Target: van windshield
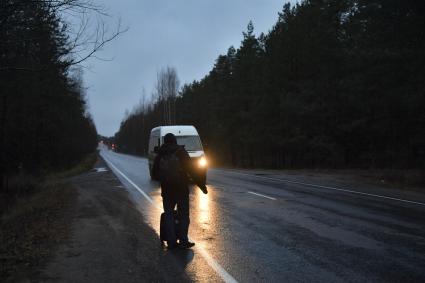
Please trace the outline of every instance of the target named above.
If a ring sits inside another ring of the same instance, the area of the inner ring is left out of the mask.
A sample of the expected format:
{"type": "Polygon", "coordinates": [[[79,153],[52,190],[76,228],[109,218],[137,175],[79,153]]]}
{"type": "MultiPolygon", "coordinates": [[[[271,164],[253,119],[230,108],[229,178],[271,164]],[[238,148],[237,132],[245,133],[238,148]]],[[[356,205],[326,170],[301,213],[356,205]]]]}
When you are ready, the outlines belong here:
{"type": "Polygon", "coordinates": [[[199,151],[203,150],[202,147],[202,145],[199,136],[176,136],[178,146],[179,145],[184,145],[186,150],[189,151],[199,151]]]}

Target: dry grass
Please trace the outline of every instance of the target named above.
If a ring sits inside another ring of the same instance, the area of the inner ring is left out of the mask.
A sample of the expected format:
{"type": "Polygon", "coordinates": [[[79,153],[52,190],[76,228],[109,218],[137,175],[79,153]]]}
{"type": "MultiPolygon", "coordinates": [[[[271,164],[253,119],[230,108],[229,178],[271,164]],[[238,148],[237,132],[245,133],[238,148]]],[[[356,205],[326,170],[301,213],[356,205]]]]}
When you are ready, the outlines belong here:
{"type": "Polygon", "coordinates": [[[49,175],[41,184],[33,180],[24,184],[30,184],[32,188],[26,188],[23,193],[17,194],[12,201],[10,200],[0,219],[0,282],[8,281],[19,281],[20,276],[32,277],[31,272],[44,265],[48,258],[53,252],[58,243],[66,238],[70,230],[70,215],[77,199],[77,190],[65,179],[89,170],[92,168],[97,159],[97,154],[92,154],[75,167],[69,170],[49,175]]]}
{"type": "Polygon", "coordinates": [[[380,180],[388,184],[403,188],[405,189],[410,188],[417,189],[421,188],[425,188],[425,170],[385,170],[380,172],[379,176],[380,180]]]}
{"type": "Polygon", "coordinates": [[[97,160],[98,156],[98,152],[90,154],[85,158],[77,165],[67,170],[61,172],[57,172],[50,175],[49,174],[49,179],[59,179],[71,177],[80,174],[89,170],[92,169],[97,160]]]}
{"type": "Polygon", "coordinates": [[[42,185],[40,191],[26,198],[20,200],[0,219],[0,281],[12,275],[32,267],[40,265],[51,253],[56,243],[62,240],[67,234],[69,228],[69,224],[66,215],[70,210],[77,197],[76,191],[70,184],[61,182],[52,182],[47,185],[42,185]]]}

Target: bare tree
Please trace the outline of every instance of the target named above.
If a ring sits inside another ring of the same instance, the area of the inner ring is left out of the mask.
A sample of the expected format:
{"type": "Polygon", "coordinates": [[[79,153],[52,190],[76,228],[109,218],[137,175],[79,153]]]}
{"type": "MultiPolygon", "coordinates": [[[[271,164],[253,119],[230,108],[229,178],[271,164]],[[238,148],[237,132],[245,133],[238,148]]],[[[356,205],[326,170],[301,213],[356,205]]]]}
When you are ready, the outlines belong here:
{"type": "Polygon", "coordinates": [[[154,100],[158,101],[162,104],[163,110],[163,123],[166,125],[171,125],[176,122],[175,103],[179,87],[179,81],[176,69],[173,67],[169,67],[160,70],[157,74],[157,82],[155,88],[154,96],[154,100]]]}
{"type": "Polygon", "coordinates": [[[96,130],[87,109],[87,104],[84,98],[85,89],[81,79],[82,73],[78,71],[89,58],[96,58],[100,50],[107,44],[125,31],[118,20],[114,28],[109,31],[106,22],[108,15],[105,8],[96,4],[94,0],[1,0],[0,5],[0,149],[0,192],[8,187],[8,178],[20,170],[22,163],[29,173],[38,174],[50,166],[62,165],[66,166],[79,158],[90,149],[92,143],[96,144],[96,130]],[[70,135],[73,139],[68,139],[65,135],[70,135]],[[79,135],[72,135],[73,130],[79,135]],[[86,138],[92,140],[87,142],[86,138]]]}
{"type": "MultiPolygon", "coordinates": [[[[123,28],[120,19],[118,19],[116,25],[111,32],[105,22],[105,18],[110,16],[107,12],[106,8],[97,4],[91,0],[30,0],[29,3],[38,3],[57,16],[60,20],[60,27],[69,35],[67,49],[64,51],[61,59],[65,67],[75,66],[80,64],[91,58],[105,60],[96,55],[108,43],[114,40],[120,35],[128,30],[128,28],[123,28]]],[[[11,35],[6,31],[11,27],[22,24],[23,19],[9,12],[22,10],[28,1],[23,1],[11,0],[0,3],[0,26],[4,26],[5,28],[0,36],[4,41],[11,35]]],[[[44,68],[13,64],[0,66],[0,71],[42,71],[46,69],[44,68]]],[[[16,46],[24,45],[32,38],[17,38],[13,37],[16,46]]]]}

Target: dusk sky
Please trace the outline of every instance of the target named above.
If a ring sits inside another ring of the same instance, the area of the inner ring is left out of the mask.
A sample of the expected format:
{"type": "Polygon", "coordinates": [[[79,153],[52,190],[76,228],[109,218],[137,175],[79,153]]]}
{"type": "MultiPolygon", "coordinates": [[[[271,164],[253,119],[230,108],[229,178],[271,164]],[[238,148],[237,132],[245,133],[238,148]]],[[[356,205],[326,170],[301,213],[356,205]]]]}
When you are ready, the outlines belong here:
{"type": "Polygon", "coordinates": [[[106,46],[97,56],[114,60],[106,61],[91,59],[84,64],[84,80],[88,95],[89,109],[94,119],[99,135],[112,136],[117,132],[126,110],[130,111],[141,99],[144,90],[149,99],[156,80],[156,74],[161,68],[169,66],[176,68],[181,85],[203,78],[211,70],[219,54],[225,54],[231,45],[238,48],[242,39],[242,32],[246,30],[247,23],[252,20],[257,35],[262,32],[267,33],[277,21],[278,15],[286,1],[278,0],[168,0],[125,0],[121,1],[111,0],[99,0],[111,16],[105,20],[112,32],[120,17],[123,28],[128,27],[128,31],[106,46]]]}

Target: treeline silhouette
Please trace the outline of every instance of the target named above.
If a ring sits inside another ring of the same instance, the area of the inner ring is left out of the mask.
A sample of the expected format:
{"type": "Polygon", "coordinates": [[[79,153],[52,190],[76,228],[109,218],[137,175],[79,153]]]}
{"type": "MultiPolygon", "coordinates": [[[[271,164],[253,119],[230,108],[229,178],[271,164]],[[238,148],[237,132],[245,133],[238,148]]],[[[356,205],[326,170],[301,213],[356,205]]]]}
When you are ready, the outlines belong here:
{"type": "Polygon", "coordinates": [[[87,111],[81,74],[78,70],[71,71],[74,65],[72,48],[65,23],[59,18],[64,1],[46,1],[10,0],[0,2],[0,143],[0,193],[7,193],[8,189],[16,189],[10,182],[24,176],[41,176],[46,173],[66,168],[77,163],[86,155],[95,150],[97,143],[97,134],[95,126],[87,111]]]}
{"type": "Polygon", "coordinates": [[[406,0],[308,0],[292,6],[285,4],[276,23],[268,33],[255,37],[252,23],[249,24],[239,48],[229,47],[227,54],[218,57],[212,70],[203,79],[184,86],[178,96],[165,99],[155,99],[152,104],[139,107],[123,121],[116,137],[120,150],[136,154],[146,154],[148,134],[151,128],[163,124],[163,105],[171,99],[175,104],[176,124],[192,124],[196,126],[207,150],[217,163],[248,167],[297,168],[303,167],[358,168],[425,168],[425,6],[422,1],[406,0]]]}

